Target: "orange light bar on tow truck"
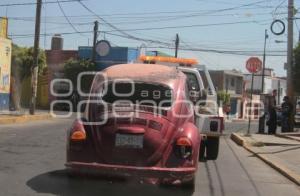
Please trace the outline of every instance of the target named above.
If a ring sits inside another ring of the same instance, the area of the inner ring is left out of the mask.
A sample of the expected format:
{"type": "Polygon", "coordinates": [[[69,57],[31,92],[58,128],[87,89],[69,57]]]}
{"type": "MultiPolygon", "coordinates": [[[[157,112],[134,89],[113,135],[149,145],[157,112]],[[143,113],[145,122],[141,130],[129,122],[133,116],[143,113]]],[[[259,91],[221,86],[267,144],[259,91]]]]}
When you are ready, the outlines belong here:
{"type": "Polygon", "coordinates": [[[198,64],[198,61],[196,59],[180,58],[171,57],[159,56],[140,56],[140,60],[144,62],[162,62],[174,63],[178,63],[178,64],[186,66],[190,66],[198,64]]]}

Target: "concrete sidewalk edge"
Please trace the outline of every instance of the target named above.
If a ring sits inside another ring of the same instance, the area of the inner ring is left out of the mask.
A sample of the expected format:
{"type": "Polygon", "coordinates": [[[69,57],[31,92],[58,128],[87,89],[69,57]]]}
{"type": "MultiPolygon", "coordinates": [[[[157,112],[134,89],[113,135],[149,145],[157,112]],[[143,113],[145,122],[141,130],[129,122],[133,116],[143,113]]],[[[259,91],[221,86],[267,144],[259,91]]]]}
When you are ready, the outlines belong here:
{"type": "Polygon", "coordinates": [[[32,121],[43,120],[47,120],[52,119],[52,115],[47,113],[48,114],[42,114],[30,115],[14,116],[9,116],[1,117],[0,115],[0,125],[6,124],[23,123],[32,121]]]}
{"type": "Polygon", "coordinates": [[[279,134],[275,134],[275,136],[283,138],[292,140],[297,141],[299,141],[300,143],[300,139],[294,138],[287,135],[279,134]]]}
{"type": "Polygon", "coordinates": [[[244,147],[247,150],[260,159],[277,171],[295,183],[299,186],[300,186],[300,176],[296,174],[287,168],[280,164],[275,161],[271,160],[264,155],[256,153],[257,152],[253,151],[249,145],[242,137],[235,133],[232,133],[231,135],[231,139],[237,144],[244,147]]]}

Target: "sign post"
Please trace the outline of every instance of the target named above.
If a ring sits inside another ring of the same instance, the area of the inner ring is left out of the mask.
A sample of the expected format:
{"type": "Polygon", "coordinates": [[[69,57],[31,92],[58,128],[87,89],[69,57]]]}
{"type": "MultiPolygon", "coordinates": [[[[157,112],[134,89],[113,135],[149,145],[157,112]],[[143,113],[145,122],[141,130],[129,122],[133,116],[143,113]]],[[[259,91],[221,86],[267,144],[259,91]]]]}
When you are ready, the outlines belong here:
{"type": "MultiPolygon", "coordinates": [[[[248,114],[248,127],[246,136],[250,136],[251,135],[250,132],[251,119],[252,109],[252,105],[253,89],[254,73],[256,73],[262,69],[262,62],[259,58],[255,57],[250,57],[246,62],[246,69],[252,74],[251,83],[250,103],[249,111],[250,111],[248,114]]],[[[248,110],[246,110],[247,111],[248,113],[248,110]]]]}

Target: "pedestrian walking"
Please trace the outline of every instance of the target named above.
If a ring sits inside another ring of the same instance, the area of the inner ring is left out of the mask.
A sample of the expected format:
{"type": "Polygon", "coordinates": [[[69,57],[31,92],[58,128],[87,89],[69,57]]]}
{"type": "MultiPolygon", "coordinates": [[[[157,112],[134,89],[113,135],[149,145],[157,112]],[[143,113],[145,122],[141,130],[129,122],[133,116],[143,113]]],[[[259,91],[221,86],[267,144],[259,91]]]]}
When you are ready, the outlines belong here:
{"type": "Polygon", "coordinates": [[[275,90],[273,90],[272,95],[270,98],[268,105],[268,117],[267,122],[268,130],[268,134],[276,134],[277,126],[277,120],[276,103],[276,99],[277,91],[275,90]]]}
{"type": "Polygon", "coordinates": [[[282,115],[281,122],[282,132],[290,132],[292,128],[292,124],[291,119],[293,112],[293,106],[291,102],[289,97],[287,96],[285,96],[283,100],[283,102],[281,106],[282,115]]]}
{"type": "Polygon", "coordinates": [[[274,105],[269,105],[268,112],[268,118],[267,122],[268,130],[268,134],[276,134],[277,126],[277,116],[276,109],[274,105]]]}

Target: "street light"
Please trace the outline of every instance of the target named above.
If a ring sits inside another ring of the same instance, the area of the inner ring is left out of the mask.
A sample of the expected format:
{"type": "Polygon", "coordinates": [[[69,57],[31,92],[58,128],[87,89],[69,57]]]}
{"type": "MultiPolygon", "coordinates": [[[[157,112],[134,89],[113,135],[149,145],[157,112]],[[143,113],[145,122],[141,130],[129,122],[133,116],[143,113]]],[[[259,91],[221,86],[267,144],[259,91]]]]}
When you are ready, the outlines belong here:
{"type": "MultiPolygon", "coordinates": [[[[265,29],[264,45],[263,60],[262,76],[261,80],[262,78],[261,89],[261,94],[265,93],[264,92],[264,86],[265,70],[266,53],[266,41],[268,38],[269,37],[267,33],[267,29],[265,29]]],[[[265,111],[264,114],[260,116],[259,121],[258,133],[264,133],[265,127],[265,111]]]]}
{"type": "Polygon", "coordinates": [[[288,43],[286,41],[280,40],[275,40],[275,43],[288,43]]]}

